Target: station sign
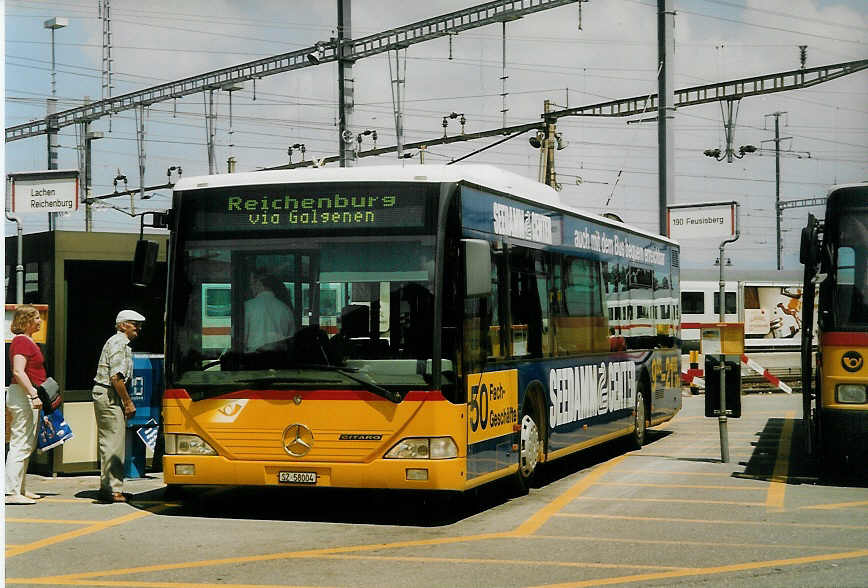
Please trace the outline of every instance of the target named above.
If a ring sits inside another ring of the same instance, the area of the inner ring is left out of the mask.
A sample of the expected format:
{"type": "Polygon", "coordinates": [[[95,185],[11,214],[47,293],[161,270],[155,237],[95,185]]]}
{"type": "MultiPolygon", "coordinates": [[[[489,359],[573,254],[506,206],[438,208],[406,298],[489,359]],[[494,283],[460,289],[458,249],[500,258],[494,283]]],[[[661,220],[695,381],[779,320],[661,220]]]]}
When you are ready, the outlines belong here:
{"type": "Polygon", "coordinates": [[[733,202],[717,202],[675,205],[667,207],[668,232],[669,237],[679,240],[718,238],[727,239],[736,235],[738,224],[737,213],[739,204],[733,202]]]}
{"type": "Polygon", "coordinates": [[[78,211],[79,199],[79,170],[45,170],[41,171],[9,173],[8,176],[11,182],[12,210],[15,214],[42,213],[73,212],[78,211]]]}

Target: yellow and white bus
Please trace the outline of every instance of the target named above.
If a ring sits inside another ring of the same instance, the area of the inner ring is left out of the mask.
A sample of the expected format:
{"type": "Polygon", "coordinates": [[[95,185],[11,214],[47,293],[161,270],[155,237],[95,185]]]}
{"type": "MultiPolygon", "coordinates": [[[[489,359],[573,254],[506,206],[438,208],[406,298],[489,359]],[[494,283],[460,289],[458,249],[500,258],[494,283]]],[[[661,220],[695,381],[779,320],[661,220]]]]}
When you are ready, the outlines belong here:
{"type": "Polygon", "coordinates": [[[834,187],[828,194],[825,217],[822,221],[811,216],[802,233],[800,256],[805,268],[803,314],[802,324],[812,324],[815,311],[815,291],[818,334],[816,341],[816,360],[812,363],[812,338],[810,331],[802,331],[802,375],[804,419],[807,426],[810,449],[822,456],[822,465],[829,467],[843,466],[858,474],[865,473],[868,460],[868,365],[864,362],[868,352],[868,182],[834,187]]]}
{"type": "Polygon", "coordinates": [[[678,245],[669,239],[563,206],[554,189],[488,166],[381,167],[276,171],[184,178],[174,188],[167,314],[164,477],[170,488],[188,485],[278,485],[463,491],[506,476],[525,490],[539,464],[622,436],[641,446],[647,427],[670,420],[680,408],[678,245]],[[270,274],[286,284],[294,314],[294,335],[264,350],[244,351],[244,315],[250,274],[270,274]],[[631,300],[654,311],[653,328],[625,328],[609,320],[611,308],[631,300]],[[211,327],[223,329],[217,342],[211,327]]]}

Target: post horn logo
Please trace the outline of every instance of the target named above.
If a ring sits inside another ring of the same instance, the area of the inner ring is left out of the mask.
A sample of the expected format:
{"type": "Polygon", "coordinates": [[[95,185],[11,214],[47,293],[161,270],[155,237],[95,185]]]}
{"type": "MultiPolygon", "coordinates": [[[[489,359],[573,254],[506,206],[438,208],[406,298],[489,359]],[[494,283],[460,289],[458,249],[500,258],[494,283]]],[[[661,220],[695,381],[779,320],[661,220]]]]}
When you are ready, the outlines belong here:
{"type": "Polygon", "coordinates": [[[843,367],[848,372],[857,372],[862,368],[864,361],[862,355],[856,351],[848,351],[843,354],[841,361],[843,367]]]}
{"type": "Polygon", "coordinates": [[[314,437],[312,431],[305,425],[296,423],[288,426],[283,433],[283,446],[287,454],[294,457],[303,457],[312,449],[314,437]]]}

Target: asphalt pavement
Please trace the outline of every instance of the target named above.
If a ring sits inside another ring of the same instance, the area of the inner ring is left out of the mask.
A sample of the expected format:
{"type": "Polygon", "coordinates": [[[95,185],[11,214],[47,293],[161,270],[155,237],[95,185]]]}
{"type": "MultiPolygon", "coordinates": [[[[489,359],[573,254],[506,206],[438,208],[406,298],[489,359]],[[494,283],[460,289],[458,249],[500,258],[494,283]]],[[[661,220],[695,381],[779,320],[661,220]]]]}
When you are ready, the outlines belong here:
{"type": "Polygon", "coordinates": [[[6,506],[5,584],[19,586],[125,586],[175,588],[223,586],[493,587],[668,586],[866,586],[868,575],[868,480],[863,472],[848,472],[827,478],[804,452],[799,394],[744,395],[742,418],[728,420],[729,463],[721,462],[718,420],[702,416],[704,396],[685,396],[683,411],[671,422],[651,430],[644,449],[630,452],[617,442],[545,466],[538,484],[525,496],[510,495],[502,484],[448,499],[414,493],[275,488],[195,488],[180,499],[165,497],[159,473],[125,483],[133,498],[129,504],[96,503],[97,476],[28,477],[28,488],[45,495],[35,506],[6,506]]]}

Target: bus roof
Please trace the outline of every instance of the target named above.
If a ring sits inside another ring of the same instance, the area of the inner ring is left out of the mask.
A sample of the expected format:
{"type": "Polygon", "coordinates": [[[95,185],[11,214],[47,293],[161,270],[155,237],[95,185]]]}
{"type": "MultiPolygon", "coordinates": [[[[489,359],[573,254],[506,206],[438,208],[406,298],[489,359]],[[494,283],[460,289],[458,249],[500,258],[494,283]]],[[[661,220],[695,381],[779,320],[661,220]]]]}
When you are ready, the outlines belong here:
{"type": "Polygon", "coordinates": [[[843,184],[839,184],[831,186],[827,192],[827,196],[837,191],[842,189],[861,188],[868,188],[868,181],[861,181],[863,182],[858,182],[843,184]]]}
{"type": "Polygon", "coordinates": [[[601,224],[618,228],[677,245],[677,241],[633,226],[575,208],[562,202],[557,191],[549,186],[521,175],[494,166],[477,164],[459,165],[400,165],[337,168],[302,168],[208,175],[181,178],[172,189],[179,191],[236,186],[271,184],[285,184],[323,182],[419,182],[435,183],[461,182],[475,185],[515,196],[528,201],[561,209],[601,224]]]}

